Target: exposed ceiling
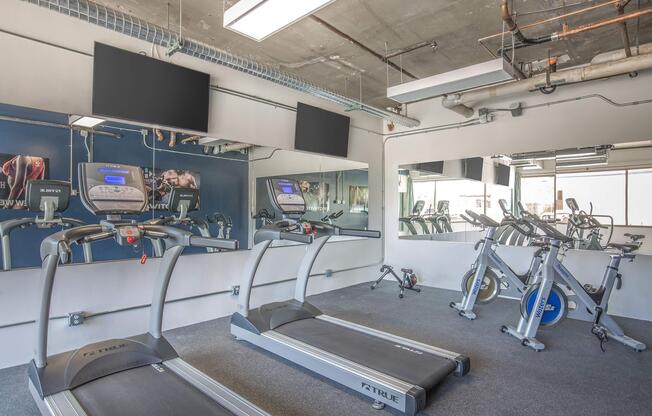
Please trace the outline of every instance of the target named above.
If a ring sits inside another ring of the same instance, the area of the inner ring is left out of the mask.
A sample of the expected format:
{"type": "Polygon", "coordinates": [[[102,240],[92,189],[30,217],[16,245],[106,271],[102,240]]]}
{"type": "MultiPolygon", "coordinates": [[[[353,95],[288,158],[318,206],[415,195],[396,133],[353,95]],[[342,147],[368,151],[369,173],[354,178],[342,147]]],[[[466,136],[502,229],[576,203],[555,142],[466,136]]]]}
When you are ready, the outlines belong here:
{"type": "MultiPolygon", "coordinates": [[[[478,44],[478,38],[501,32],[502,22],[499,12],[499,0],[337,0],[316,13],[317,17],[381,55],[385,55],[386,44],[389,52],[425,41],[435,41],[438,45],[435,50],[425,47],[392,59],[393,63],[419,78],[425,77],[492,59],[489,52],[478,44]]],[[[383,107],[396,105],[386,97],[386,86],[411,81],[410,77],[390,67],[374,56],[312,18],[306,18],[259,43],[222,28],[223,8],[235,4],[235,0],[189,0],[183,0],[183,36],[274,66],[334,91],[357,98],[361,95],[365,103],[383,107]]],[[[516,50],[515,62],[528,62],[548,58],[548,48],[553,56],[567,55],[571,60],[559,66],[569,66],[585,63],[598,53],[623,47],[618,25],[612,25],[567,39],[516,50]]],[[[94,0],[100,3],[137,16],[158,25],[179,30],[179,0],[94,0]]],[[[563,13],[565,3],[570,11],[579,9],[573,4],[590,5],[603,3],[608,0],[513,0],[512,11],[516,13],[519,26],[563,13]],[[552,8],[557,10],[540,13],[531,13],[552,8]]],[[[637,38],[640,44],[652,42],[652,13],[640,18],[640,22],[629,20],[628,25],[631,42],[635,45],[637,38]]],[[[612,5],[577,16],[570,17],[565,21],[571,27],[615,16],[617,12],[612,5]]],[[[523,31],[529,38],[561,30],[563,21],[558,21],[523,31]]],[[[631,0],[625,13],[652,6],[652,0],[631,0]]],[[[495,54],[502,40],[498,37],[486,43],[495,54]]]]}

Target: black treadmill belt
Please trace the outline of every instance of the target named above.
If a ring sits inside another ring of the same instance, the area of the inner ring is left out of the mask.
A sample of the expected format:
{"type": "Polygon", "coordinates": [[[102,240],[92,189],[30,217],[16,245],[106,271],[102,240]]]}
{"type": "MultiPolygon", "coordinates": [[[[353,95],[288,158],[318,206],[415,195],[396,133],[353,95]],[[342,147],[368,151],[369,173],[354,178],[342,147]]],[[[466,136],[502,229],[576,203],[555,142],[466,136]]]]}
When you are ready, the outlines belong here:
{"type": "Polygon", "coordinates": [[[277,332],[330,353],[428,390],[434,387],[456,369],[456,362],[452,360],[421,351],[416,352],[408,347],[358,331],[316,318],[312,318],[291,322],[276,328],[277,332]]]}
{"type": "Polygon", "coordinates": [[[125,371],[95,380],[71,391],[89,415],[134,416],[233,416],[232,413],[198,390],[167,367],[161,365],[163,373],[150,365],[125,371]]]}

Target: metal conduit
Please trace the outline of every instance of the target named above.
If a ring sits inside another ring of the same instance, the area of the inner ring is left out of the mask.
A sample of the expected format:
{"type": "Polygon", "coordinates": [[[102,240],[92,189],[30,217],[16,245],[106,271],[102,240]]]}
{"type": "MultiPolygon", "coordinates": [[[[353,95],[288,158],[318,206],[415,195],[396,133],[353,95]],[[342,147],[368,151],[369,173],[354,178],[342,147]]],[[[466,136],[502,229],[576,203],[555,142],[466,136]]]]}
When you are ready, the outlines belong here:
{"type": "Polygon", "coordinates": [[[373,116],[388,120],[406,127],[416,127],[420,124],[419,120],[365,104],[355,100],[325,89],[304,80],[295,75],[283,72],[268,66],[249,59],[243,58],[187,38],[181,38],[178,34],[133,16],[95,3],[87,0],[22,0],[114,31],[151,43],[166,47],[173,45],[179,45],[178,52],[220,65],[317,97],[330,101],[345,107],[347,111],[358,110],[373,116]]]}

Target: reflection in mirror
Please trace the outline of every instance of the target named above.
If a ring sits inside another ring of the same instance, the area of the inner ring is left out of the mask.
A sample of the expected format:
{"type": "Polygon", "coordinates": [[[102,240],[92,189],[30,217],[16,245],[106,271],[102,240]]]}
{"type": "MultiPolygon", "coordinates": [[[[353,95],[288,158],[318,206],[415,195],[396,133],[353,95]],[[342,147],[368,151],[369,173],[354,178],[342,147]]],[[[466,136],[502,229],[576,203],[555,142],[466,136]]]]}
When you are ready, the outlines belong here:
{"type": "Polygon", "coordinates": [[[332,223],[344,228],[368,229],[369,211],[368,165],[365,163],[301,152],[260,148],[255,150],[252,164],[255,180],[255,198],[253,210],[257,228],[271,221],[280,219],[282,213],[275,211],[270,201],[265,181],[270,178],[282,178],[298,182],[306,200],[307,210],[302,218],[332,223]],[[259,155],[274,153],[271,158],[266,159],[259,155]]]}
{"type": "Polygon", "coordinates": [[[466,209],[486,215],[501,224],[496,235],[496,241],[501,244],[516,245],[530,245],[537,235],[527,235],[517,225],[533,218],[554,225],[571,239],[570,248],[585,250],[606,250],[611,243],[624,243],[633,245],[643,254],[652,253],[644,238],[652,225],[652,195],[652,142],[646,141],[579,148],[497,155],[483,158],[481,180],[468,179],[467,159],[459,161],[444,161],[438,172],[433,172],[432,163],[401,166],[399,173],[400,219],[399,228],[402,238],[430,239],[454,241],[473,241],[480,230],[479,224],[467,215],[466,209]],[[443,215],[450,219],[452,233],[443,232],[436,224],[436,219],[443,215]],[[443,205],[449,207],[446,214],[439,208],[443,205]]]}
{"type": "Polygon", "coordinates": [[[477,232],[477,227],[469,221],[467,210],[490,215],[502,216],[499,200],[504,199],[507,206],[511,206],[512,192],[510,185],[513,181],[512,169],[504,162],[487,157],[474,157],[465,159],[441,161],[404,165],[399,168],[399,234],[401,238],[424,239],[447,241],[465,241],[471,236],[468,232],[477,232]]]}
{"type": "MultiPolygon", "coordinates": [[[[148,212],[125,218],[185,228],[197,235],[229,237],[242,241],[245,249],[248,238],[247,198],[249,145],[208,138],[180,131],[171,131],[120,122],[82,117],[4,104],[0,104],[0,141],[2,145],[0,156],[0,233],[2,237],[3,270],[40,266],[39,245],[45,237],[64,228],[84,224],[96,224],[103,218],[94,215],[84,208],[80,199],[77,167],[80,162],[96,161],[136,166],[142,168],[147,189],[148,212]],[[198,193],[197,197],[189,201],[173,196],[175,188],[189,190],[182,195],[198,193]],[[55,192],[59,198],[48,197],[55,192]]],[[[122,246],[103,241],[81,247],[73,246],[73,263],[158,256],[165,247],[161,241],[152,240],[136,247],[130,245],[122,246]]],[[[184,254],[215,252],[211,249],[188,247],[184,254]]]]}

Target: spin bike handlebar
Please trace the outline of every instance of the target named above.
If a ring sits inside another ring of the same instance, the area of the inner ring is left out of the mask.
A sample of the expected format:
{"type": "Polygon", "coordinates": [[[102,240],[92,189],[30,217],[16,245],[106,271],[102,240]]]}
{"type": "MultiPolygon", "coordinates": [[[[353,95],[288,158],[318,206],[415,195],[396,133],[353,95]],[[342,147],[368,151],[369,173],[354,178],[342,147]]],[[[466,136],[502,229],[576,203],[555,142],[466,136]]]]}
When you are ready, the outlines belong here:
{"type": "Polygon", "coordinates": [[[467,210],[465,211],[471,218],[472,216],[473,220],[487,227],[497,228],[501,225],[500,224],[491,218],[484,214],[478,214],[471,210],[467,210]]]}
{"type": "Polygon", "coordinates": [[[530,217],[529,220],[531,222],[539,229],[545,234],[545,236],[553,240],[557,240],[563,243],[568,243],[573,241],[573,239],[560,232],[557,228],[548,223],[534,217],[530,217]]]}

